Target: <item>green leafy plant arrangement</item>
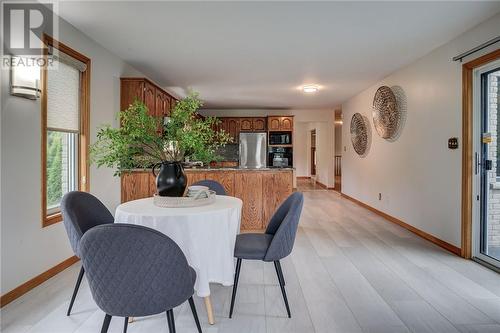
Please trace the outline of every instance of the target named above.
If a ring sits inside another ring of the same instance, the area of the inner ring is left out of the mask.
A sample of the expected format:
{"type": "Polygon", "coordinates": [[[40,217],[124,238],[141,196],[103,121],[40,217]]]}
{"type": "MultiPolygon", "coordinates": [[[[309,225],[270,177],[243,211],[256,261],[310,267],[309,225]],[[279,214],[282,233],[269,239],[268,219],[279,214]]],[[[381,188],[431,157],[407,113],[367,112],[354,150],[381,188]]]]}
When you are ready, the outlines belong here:
{"type": "Polygon", "coordinates": [[[149,115],[147,107],[141,102],[137,100],[126,109],[120,112],[118,116],[120,127],[114,128],[108,124],[99,128],[96,142],[90,146],[91,161],[99,167],[103,166],[117,169],[114,175],[118,175],[133,168],[149,168],[160,162],[181,162],[186,159],[207,163],[221,159],[217,154],[217,149],[232,141],[230,136],[222,130],[216,131],[216,127],[220,121],[213,117],[202,118],[196,113],[203,104],[196,92],[190,91],[187,97],[177,102],[169,118],[165,119],[149,115]]]}

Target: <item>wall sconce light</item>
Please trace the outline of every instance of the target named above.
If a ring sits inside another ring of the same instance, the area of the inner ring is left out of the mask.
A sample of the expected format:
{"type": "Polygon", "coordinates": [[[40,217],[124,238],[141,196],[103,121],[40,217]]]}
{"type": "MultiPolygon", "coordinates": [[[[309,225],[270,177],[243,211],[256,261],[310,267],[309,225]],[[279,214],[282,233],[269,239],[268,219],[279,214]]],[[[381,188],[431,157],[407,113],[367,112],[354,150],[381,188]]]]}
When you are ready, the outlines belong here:
{"type": "Polygon", "coordinates": [[[12,56],[10,64],[11,66],[11,95],[22,97],[34,100],[40,97],[40,68],[35,58],[12,56]]]}

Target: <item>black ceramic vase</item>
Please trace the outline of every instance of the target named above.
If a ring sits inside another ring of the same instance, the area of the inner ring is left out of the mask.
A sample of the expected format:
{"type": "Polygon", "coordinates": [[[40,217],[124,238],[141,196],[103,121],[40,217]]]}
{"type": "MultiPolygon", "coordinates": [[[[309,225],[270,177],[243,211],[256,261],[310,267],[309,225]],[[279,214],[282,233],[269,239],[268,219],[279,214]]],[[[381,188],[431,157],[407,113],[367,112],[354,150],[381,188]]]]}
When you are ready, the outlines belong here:
{"type": "Polygon", "coordinates": [[[152,170],[153,174],[156,178],[157,193],[161,196],[179,197],[183,196],[187,183],[187,178],[181,163],[179,162],[162,162],[155,165],[152,170]],[[158,174],[154,171],[158,168],[156,167],[160,167],[158,174]]]}

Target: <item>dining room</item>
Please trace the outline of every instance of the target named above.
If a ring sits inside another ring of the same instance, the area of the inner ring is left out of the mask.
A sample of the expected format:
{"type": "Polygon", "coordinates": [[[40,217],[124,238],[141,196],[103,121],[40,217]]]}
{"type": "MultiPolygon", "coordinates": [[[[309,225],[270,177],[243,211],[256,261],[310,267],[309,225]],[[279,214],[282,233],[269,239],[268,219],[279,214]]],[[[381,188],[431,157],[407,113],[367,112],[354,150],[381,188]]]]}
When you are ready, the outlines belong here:
{"type": "Polygon", "coordinates": [[[500,156],[498,111],[500,103],[500,2],[496,1],[278,1],[1,1],[0,128],[0,331],[5,333],[176,332],[298,332],[500,332],[500,156]]]}

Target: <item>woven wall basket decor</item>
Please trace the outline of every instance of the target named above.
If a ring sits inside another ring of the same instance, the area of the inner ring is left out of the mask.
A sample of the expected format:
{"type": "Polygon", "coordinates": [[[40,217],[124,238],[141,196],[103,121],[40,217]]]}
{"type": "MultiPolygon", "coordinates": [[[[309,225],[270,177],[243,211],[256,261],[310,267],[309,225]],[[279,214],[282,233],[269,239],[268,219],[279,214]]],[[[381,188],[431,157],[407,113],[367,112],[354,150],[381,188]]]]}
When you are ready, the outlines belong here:
{"type": "Polygon", "coordinates": [[[352,117],[350,127],[351,141],[354,149],[358,155],[363,156],[367,153],[368,143],[368,136],[369,134],[368,129],[368,125],[363,116],[359,113],[355,113],[352,117]]]}
{"type": "Polygon", "coordinates": [[[401,111],[398,105],[397,99],[391,88],[387,86],[382,86],[376,91],[373,102],[373,121],[375,129],[380,137],[390,140],[395,138],[398,133],[399,127],[401,123],[401,111]]]}

